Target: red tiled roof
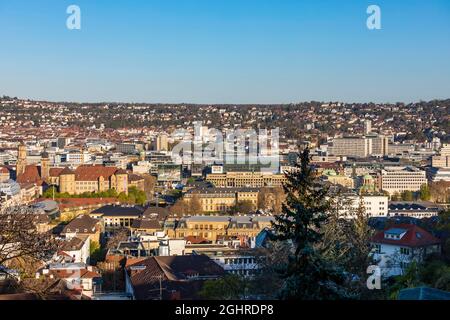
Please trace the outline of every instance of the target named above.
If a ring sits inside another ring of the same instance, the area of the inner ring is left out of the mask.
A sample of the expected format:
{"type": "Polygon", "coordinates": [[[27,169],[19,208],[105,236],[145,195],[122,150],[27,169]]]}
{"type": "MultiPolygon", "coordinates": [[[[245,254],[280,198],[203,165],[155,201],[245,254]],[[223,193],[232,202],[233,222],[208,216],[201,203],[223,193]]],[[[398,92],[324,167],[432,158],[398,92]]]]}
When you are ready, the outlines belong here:
{"type": "Polygon", "coordinates": [[[34,165],[27,165],[23,174],[20,174],[17,178],[17,182],[20,183],[35,183],[38,185],[42,185],[43,182],[41,178],[40,171],[38,167],[34,165]]]}
{"type": "Polygon", "coordinates": [[[74,174],[74,171],[67,167],[66,168],[62,168],[64,169],[58,174],[62,175],[65,175],[74,174]]]}
{"type": "Polygon", "coordinates": [[[411,224],[399,224],[390,227],[385,230],[378,233],[372,238],[371,242],[376,243],[395,245],[410,247],[418,247],[427,246],[435,244],[439,244],[441,241],[435,237],[425,230],[415,225],[411,224]],[[398,240],[392,239],[385,239],[385,232],[392,229],[403,229],[407,230],[406,234],[402,238],[398,240]]]}
{"type": "Polygon", "coordinates": [[[128,174],[128,181],[140,181],[145,179],[141,176],[136,174],[128,174]]]}
{"type": "Polygon", "coordinates": [[[78,181],[97,181],[100,176],[104,177],[102,178],[108,179],[117,172],[121,172],[115,167],[107,167],[99,165],[83,165],[78,167],[75,171],[75,179],[78,181]]]}
{"type": "Polygon", "coordinates": [[[49,171],[49,175],[52,177],[58,177],[64,169],[65,168],[50,168],[49,171]]]}
{"type": "MultiPolygon", "coordinates": [[[[215,278],[223,276],[225,272],[220,266],[208,257],[204,255],[187,255],[183,256],[154,256],[133,264],[127,262],[127,271],[130,277],[131,285],[133,286],[135,295],[138,300],[145,300],[152,299],[159,294],[155,289],[160,287],[161,280],[163,287],[167,288],[167,292],[178,291],[180,294],[181,299],[192,299],[197,297],[203,282],[202,280],[193,280],[187,281],[191,276],[196,275],[203,277],[208,277],[215,278]]],[[[166,296],[165,299],[171,299],[166,296]]]]}
{"type": "Polygon", "coordinates": [[[126,257],[122,255],[114,254],[107,254],[105,257],[105,262],[108,263],[116,263],[121,264],[125,261],[126,257]]]}
{"type": "Polygon", "coordinates": [[[4,166],[0,166],[0,173],[5,174],[9,174],[9,170],[8,168],[4,166]]]}
{"type": "Polygon", "coordinates": [[[137,257],[139,258],[131,257],[129,258],[127,258],[126,261],[125,267],[128,267],[132,265],[137,264],[147,259],[148,258],[142,257],[137,257]]]}
{"type": "Polygon", "coordinates": [[[192,244],[201,244],[208,243],[210,242],[206,239],[198,236],[188,236],[186,237],[185,238],[186,242],[192,244]]]}
{"type": "Polygon", "coordinates": [[[68,223],[64,228],[62,232],[62,234],[70,233],[74,233],[75,232],[81,234],[95,234],[98,230],[98,225],[100,222],[100,220],[92,218],[88,215],[80,215],[68,223]]]}
{"type": "Polygon", "coordinates": [[[51,270],[50,272],[57,278],[63,279],[76,278],[100,278],[101,276],[99,273],[85,269],[79,269],[75,271],[73,270],[51,270]]]}

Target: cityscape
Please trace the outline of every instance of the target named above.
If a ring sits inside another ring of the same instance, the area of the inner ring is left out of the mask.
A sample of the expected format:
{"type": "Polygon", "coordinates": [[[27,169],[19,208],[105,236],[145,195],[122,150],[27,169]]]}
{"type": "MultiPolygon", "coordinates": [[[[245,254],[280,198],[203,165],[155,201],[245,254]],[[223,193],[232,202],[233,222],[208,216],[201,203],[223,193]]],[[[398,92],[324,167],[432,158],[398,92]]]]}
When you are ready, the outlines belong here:
{"type": "MultiPolygon", "coordinates": [[[[0,300],[194,301],[356,300],[361,301],[450,300],[450,90],[448,57],[442,61],[442,77],[435,91],[409,89],[410,99],[401,94],[387,100],[380,92],[393,89],[385,87],[364,99],[339,96],[329,100],[327,86],[316,88],[312,79],[310,91],[323,89],[323,99],[315,96],[298,97],[295,102],[263,103],[255,94],[254,103],[248,102],[242,94],[252,94],[254,87],[236,93],[244,103],[233,103],[219,94],[207,102],[223,99],[223,103],[183,102],[184,88],[173,96],[150,98],[127,95],[137,91],[124,83],[123,96],[97,94],[109,85],[107,76],[83,96],[69,94],[70,81],[80,81],[78,71],[67,82],[42,75],[42,85],[25,80],[19,83],[7,64],[15,58],[13,45],[10,53],[1,53],[0,108],[0,300]]],[[[81,1],[79,5],[63,6],[69,34],[86,32],[98,26],[83,15],[98,8],[81,1]]],[[[388,32],[392,24],[378,24],[377,11],[383,9],[384,0],[379,6],[362,6],[363,32],[388,32]]],[[[82,71],[95,82],[101,67],[82,71]]],[[[187,310],[184,305],[178,312],[187,315],[197,311],[206,317],[208,309],[187,310]]],[[[61,60],[47,66],[50,75],[68,61],[61,60]]],[[[197,75],[192,75],[189,86],[197,98],[197,75]]],[[[200,7],[214,15],[213,5],[198,4],[199,15],[203,14],[200,7]]],[[[272,315],[272,305],[262,305],[257,312],[272,315]]],[[[274,93],[272,101],[277,101],[281,85],[261,94],[274,93]]],[[[208,95],[220,90],[212,84],[204,84],[208,95]]],[[[165,5],[153,3],[160,15],[165,16],[165,5]]],[[[4,10],[14,15],[20,9],[6,4],[4,10]]],[[[446,10],[448,19],[450,7],[436,0],[435,5],[446,10]]],[[[441,30],[443,37],[450,32],[448,21],[441,30]]],[[[235,75],[258,81],[243,71],[235,75]]],[[[344,86],[351,76],[342,74],[344,86]]],[[[132,68],[129,74],[143,75],[132,68]]],[[[255,314],[250,307],[244,314],[255,314]]],[[[448,43],[442,50],[450,53],[448,43]]],[[[35,59],[27,52],[25,59],[35,59]]]]}

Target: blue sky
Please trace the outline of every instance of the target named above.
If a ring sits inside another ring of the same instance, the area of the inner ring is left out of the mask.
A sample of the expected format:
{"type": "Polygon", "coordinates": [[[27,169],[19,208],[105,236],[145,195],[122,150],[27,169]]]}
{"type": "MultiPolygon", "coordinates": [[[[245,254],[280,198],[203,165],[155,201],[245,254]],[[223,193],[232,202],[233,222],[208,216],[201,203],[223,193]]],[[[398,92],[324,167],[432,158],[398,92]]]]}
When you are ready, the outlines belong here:
{"type": "Polygon", "coordinates": [[[367,101],[387,102],[427,100],[450,97],[450,1],[446,0],[235,0],[35,0],[0,0],[0,93],[25,98],[87,102],[92,101],[226,103],[284,103],[314,100],[367,101]],[[382,30],[369,31],[366,27],[366,10],[369,4],[379,4],[382,15],[382,30]],[[66,29],[66,7],[76,3],[81,9],[81,31],[66,29]]]}

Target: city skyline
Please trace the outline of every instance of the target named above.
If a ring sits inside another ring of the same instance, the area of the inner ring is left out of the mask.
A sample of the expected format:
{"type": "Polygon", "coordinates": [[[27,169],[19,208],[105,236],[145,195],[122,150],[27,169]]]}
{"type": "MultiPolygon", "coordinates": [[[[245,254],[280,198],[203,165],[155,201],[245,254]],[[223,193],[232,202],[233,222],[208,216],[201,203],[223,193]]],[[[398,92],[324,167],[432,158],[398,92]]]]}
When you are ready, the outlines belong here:
{"type": "Polygon", "coordinates": [[[62,1],[56,4],[52,1],[0,3],[0,34],[6,46],[0,53],[0,65],[3,75],[0,79],[1,94],[35,100],[87,102],[183,103],[204,104],[279,104],[306,101],[325,101],[390,103],[440,99],[447,99],[450,86],[450,43],[450,4],[446,1],[375,1],[322,1],[318,2],[286,1],[281,5],[273,1],[184,1],[114,2],[62,1]],[[370,30],[366,27],[367,7],[375,3],[381,8],[382,30],[370,30]],[[66,29],[67,7],[74,4],[81,8],[81,30],[66,29]]]}

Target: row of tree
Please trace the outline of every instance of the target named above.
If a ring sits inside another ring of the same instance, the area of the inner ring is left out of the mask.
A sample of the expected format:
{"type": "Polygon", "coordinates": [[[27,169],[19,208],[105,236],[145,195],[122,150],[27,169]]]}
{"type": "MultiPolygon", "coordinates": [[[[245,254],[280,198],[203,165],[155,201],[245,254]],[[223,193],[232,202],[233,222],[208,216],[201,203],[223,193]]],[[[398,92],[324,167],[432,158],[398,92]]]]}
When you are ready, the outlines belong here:
{"type": "Polygon", "coordinates": [[[147,200],[147,193],[133,186],[128,189],[128,195],[124,192],[119,193],[114,189],[110,189],[105,191],[99,192],[85,192],[80,194],[76,194],[62,193],[58,192],[55,186],[52,186],[43,193],[43,197],[51,199],[53,198],[57,199],[72,198],[116,198],[122,203],[135,204],[144,205],[147,200]]]}
{"type": "Polygon", "coordinates": [[[395,193],[391,196],[391,200],[394,201],[415,201],[419,200],[426,201],[430,201],[432,196],[430,189],[431,188],[427,185],[425,184],[421,186],[420,191],[416,192],[411,192],[413,191],[406,190],[401,193],[395,193]]]}

